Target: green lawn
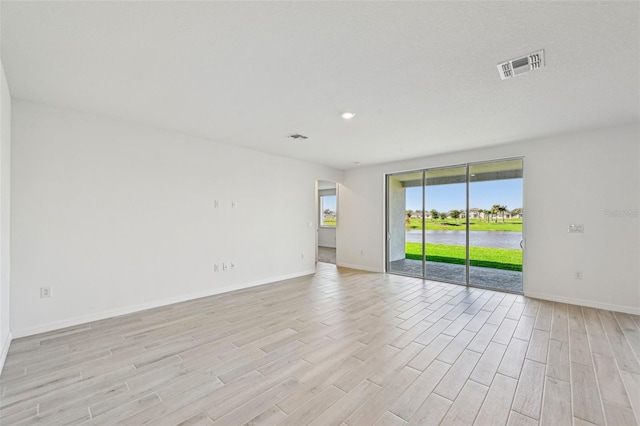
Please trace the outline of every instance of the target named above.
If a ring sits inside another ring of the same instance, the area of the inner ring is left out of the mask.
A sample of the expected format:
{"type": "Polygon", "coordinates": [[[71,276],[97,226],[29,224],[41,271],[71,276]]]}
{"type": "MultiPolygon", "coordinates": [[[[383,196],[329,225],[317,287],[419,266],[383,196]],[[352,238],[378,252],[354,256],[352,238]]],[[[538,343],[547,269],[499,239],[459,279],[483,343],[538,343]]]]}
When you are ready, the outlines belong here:
{"type": "MultiPolygon", "coordinates": [[[[502,223],[502,219],[498,218],[498,223],[493,222],[487,222],[483,220],[475,219],[471,219],[469,230],[472,231],[497,231],[522,232],[522,219],[505,219],[505,223],[502,223]]],[[[456,220],[452,219],[446,219],[444,222],[439,220],[427,219],[426,222],[426,230],[444,230],[465,231],[465,219],[460,219],[456,220]]],[[[406,227],[409,229],[422,229],[422,219],[418,218],[410,218],[410,224],[406,227]]]]}
{"type": "MultiPolygon", "coordinates": [[[[498,269],[518,271],[522,271],[522,251],[518,249],[509,249],[478,247],[470,247],[470,266],[488,267],[498,269]]],[[[426,244],[426,260],[436,262],[458,264],[465,264],[466,254],[465,247],[439,244],[426,244]]],[[[421,243],[412,243],[406,243],[406,259],[420,260],[422,255],[422,250],[421,243]]]]}
{"type": "Polygon", "coordinates": [[[324,218],[322,226],[335,227],[336,225],[336,218],[324,218]]]}

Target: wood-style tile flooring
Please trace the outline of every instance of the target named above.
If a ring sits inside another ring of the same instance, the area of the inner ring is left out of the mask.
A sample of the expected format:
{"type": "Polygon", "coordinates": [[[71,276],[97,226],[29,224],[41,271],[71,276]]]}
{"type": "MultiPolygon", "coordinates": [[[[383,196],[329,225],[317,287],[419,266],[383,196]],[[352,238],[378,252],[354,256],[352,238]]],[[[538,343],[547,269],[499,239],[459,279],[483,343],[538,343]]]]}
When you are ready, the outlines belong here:
{"type": "Polygon", "coordinates": [[[21,339],[12,342],[0,382],[0,425],[65,424],[107,425],[111,424],[206,425],[278,424],[283,425],[429,425],[433,424],[524,425],[632,425],[640,422],[640,317],[636,316],[405,277],[361,272],[320,263],[314,275],[178,304],[21,339]]]}

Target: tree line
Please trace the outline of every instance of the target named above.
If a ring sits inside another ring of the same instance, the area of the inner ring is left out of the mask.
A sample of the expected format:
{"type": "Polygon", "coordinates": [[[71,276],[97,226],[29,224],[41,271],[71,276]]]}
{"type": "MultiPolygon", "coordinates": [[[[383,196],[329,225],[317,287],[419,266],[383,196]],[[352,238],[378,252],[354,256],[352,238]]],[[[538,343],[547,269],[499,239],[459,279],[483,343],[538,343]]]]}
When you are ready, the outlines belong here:
{"type": "MultiPolygon", "coordinates": [[[[517,208],[512,210],[508,210],[507,206],[503,205],[495,204],[489,209],[478,209],[478,213],[482,213],[486,221],[489,222],[493,220],[497,223],[500,216],[502,219],[502,223],[505,223],[505,218],[507,211],[513,216],[518,215],[522,215],[522,208],[517,208]]],[[[453,218],[457,221],[460,217],[464,217],[465,210],[452,210],[448,212],[440,212],[435,209],[433,209],[427,212],[429,217],[434,220],[438,220],[439,219],[444,222],[447,217],[453,218]]],[[[412,217],[415,212],[420,215],[420,211],[407,210],[406,213],[408,219],[412,217]]]]}

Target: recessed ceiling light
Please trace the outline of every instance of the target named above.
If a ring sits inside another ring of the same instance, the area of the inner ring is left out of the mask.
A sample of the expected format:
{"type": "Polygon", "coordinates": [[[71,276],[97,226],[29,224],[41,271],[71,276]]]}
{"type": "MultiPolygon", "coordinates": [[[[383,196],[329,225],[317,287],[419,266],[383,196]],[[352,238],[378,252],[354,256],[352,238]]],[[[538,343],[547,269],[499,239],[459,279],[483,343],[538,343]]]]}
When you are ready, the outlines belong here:
{"type": "Polygon", "coordinates": [[[342,114],[342,118],[347,119],[347,120],[351,119],[355,117],[355,113],[351,112],[345,112],[342,114]]]}

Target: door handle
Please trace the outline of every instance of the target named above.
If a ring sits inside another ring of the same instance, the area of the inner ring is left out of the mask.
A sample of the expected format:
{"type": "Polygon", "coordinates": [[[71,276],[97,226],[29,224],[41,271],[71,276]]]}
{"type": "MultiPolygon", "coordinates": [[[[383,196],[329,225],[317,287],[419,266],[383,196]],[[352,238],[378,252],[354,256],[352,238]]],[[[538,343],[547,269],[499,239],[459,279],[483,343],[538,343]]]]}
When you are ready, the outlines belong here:
{"type": "Polygon", "coordinates": [[[523,249],[525,248],[525,241],[524,239],[520,241],[520,248],[523,249]]]}
{"type": "Polygon", "coordinates": [[[391,239],[391,233],[387,231],[387,241],[390,241],[391,239]]]}

